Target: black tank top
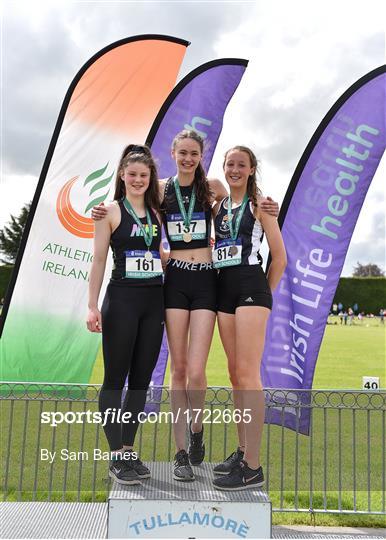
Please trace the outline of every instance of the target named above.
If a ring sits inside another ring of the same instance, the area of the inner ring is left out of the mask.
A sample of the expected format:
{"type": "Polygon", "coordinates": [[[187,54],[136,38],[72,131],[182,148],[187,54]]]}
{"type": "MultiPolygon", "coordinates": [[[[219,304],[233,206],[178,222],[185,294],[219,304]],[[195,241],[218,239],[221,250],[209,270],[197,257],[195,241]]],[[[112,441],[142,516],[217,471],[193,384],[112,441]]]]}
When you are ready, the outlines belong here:
{"type": "MultiPolygon", "coordinates": [[[[167,237],[171,250],[178,250],[204,248],[210,246],[211,220],[211,207],[205,210],[200,202],[196,199],[191,222],[192,241],[188,242],[184,242],[182,238],[183,233],[188,231],[184,231],[183,219],[180,212],[174,185],[174,178],[172,177],[167,180],[165,188],[163,204],[162,202],[164,224],[167,237]]],[[[188,186],[180,186],[182,198],[186,211],[188,211],[193,185],[188,186]]]]}
{"type": "MultiPolygon", "coordinates": [[[[119,225],[111,235],[110,244],[113,254],[113,268],[111,278],[111,282],[115,284],[130,285],[135,286],[162,285],[162,275],[145,278],[126,278],[126,253],[128,250],[135,251],[139,250],[143,251],[147,251],[147,247],[141,229],[126,209],[121,199],[119,205],[121,216],[121,220],[119,225]]],[[[152,242],[149,248],[151,251],[159,253],[161,238],[161,226],[153,211],[149,210],[153,227],[153,235],[152,242]]],[[[147,221],[146,217],[139,219],[146,226],[147,221]]]]}
{"type": "MultiPolygon", "coordinates": [[[[240,265],[261,265],[263,260],[259,251],[264,233],[262,226],[259,220],[254,217],[253,212],[253,207],[250,200],[245,208],[243,216],[241,220],[238,237],[242,241],[241,260],[240,265]]],[[[227,198],[222,200],[219,210],[214,220],[216,244],[222,240],[227,240],[231,238],[228,222],[227,198]]],[[[232,209],[232,220],[234,223],[242,205],[232,209]]]]}

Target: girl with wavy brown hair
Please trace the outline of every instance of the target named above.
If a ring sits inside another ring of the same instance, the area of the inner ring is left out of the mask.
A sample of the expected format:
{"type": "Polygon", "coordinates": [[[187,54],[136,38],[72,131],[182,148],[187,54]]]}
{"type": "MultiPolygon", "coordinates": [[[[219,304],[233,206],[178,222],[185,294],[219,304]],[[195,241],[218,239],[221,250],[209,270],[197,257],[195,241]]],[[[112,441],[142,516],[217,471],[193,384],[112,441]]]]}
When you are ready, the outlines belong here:
{"type": "Polygon", "coordinates": [[[221,340],[227,357],[229,375],[232,387],[239,443],[238,449],[213,469],[217,477],[213,482],[215,487],[222,490],[236,490],[260,487],[264,484],[264,476],[260,461],[260,446],[265,414],[265,400],[260,374],[261,359],[264,348],[266,326],[272,307],[272,292],[278,284],[286,266],[286,254],[280,230],[275,216],[262,212],[258,203],[260,194],[256,180],[258,162],[252,150],[244,146],[235,146],[226,152],[223,165],[225,177],[231,193],[214,207],[214,217],[216,242],[213,254],[214,267],[218,269],[218,323],[221,340]],[[272,259],[267,276],[263,272],[260,248],[264,233],[267,238],[272,259]]]}

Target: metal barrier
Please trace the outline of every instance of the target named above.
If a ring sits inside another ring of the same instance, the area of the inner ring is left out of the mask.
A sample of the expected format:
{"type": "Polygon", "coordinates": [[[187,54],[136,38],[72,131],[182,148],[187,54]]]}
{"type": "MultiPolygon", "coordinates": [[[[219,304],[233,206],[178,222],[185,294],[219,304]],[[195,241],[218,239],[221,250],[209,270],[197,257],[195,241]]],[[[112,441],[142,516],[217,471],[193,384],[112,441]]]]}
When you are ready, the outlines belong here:
{"type": "MultiPolygon", "coordinates": [[[[293,400],[294,390],[279,390],[267,389],[266,394],[266,422],[270,419],[271,410],[282,411],[282,425],[265,424],[261,458],[266,478],[266,488],[271,498],[273,511],[385,515],[385,413],[386,391],[375,392],[322,390],[301,391],[303,399],[293,400]],[[310,431],[308,436],[284,427],[284,412],[289,405],[296,409],[307,408],[310,413],[310,431]]],[[[32,383],[0,383],[0,401],[2,416],[1,444],[3,463],[3,501],[105,501],[109,490],[108,461],[100,459],[108,449],[101,425],[84,421],[90,415],[98,410],[99,385],[46,384],[32,383]],[[52,413],[67,420],[53,427],[41,419],[53,418],[52,413]]],[[[172,461],[174,454],[172,425],[154,414],[139,427],[135,448],[143,461],[172,461]]],[[[236,428],[233,423],[224,422],[205,424],[206,459],[211,462],[221,461],[237,447],[236,428]]],[[[212,412],[211,417],[218,411],[232,410],[232,393],[229,388],[211,387],[207,391],[205,407],[212,412]]],[[[168,388],[151,388],[150,401],[159,403],[161,412],[168,411],[170,398],[168,388]]]]}

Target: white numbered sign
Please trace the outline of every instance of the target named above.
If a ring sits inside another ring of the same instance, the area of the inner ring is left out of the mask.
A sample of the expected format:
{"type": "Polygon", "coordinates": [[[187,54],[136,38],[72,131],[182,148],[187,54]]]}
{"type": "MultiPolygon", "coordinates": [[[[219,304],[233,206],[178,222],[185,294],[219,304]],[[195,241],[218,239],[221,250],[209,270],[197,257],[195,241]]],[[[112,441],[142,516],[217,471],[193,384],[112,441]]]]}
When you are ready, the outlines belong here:
{"type": "Polygon", "coordinates": [[[237,265],[241,264],[242,252],[242,246],[241,239],[237,239],[236,243],[230,239],[228,239],[217,242],[216,246],[213,252],[213,259],[214,267],[218,269],[224,267],[237,265]]]}
{"type": "Polygon", "coordinates": [[[365,376],[362,379],[362,385],[364,390],[374,391],[379,390],[380,386],[379,379],[379,377],[375,377],[365,376]]]}
{"type": "Polygon", "coordinates": [[[149,261],[148,250],[131,250],[125,252],[126,260],[126,269],[125,278],[150,278],[162,275],[163,271],[159,252],[151,251],[152,259],[149,261]]]}
{"type": "Polygon", "coordinates": [[[168,232],[169,236],[172,241],[183,241],[183,235],[187,233],[191,233],[192,240],[198,240],[205,239],[206,235],[206,226],[205,213],[193,213],[189,228],[184,225],[183,216],[180,214],[167,214],[167,224],[168,232]]]}

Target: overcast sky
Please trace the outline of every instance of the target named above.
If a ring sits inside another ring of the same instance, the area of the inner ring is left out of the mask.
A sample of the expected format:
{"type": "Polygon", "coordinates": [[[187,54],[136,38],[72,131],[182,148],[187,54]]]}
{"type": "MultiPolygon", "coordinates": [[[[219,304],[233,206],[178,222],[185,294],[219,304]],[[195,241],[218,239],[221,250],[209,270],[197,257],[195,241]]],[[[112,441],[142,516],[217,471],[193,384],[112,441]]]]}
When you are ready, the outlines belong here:
{"type": "MultiPolygon", "coordinates": [[[[191,41],[179,74],[179,80],[195,67],[212,59],[224,57],[242,57],[250,61],[244,77],[227,110],[224,126],[209,175],[221,177],[221,159],[226,148],[236,143],[253,146],[262,162],[263,191],[281,202],[296,166],[310,138],[323,117],[341,94],[360,77],[385,62],[384,1],[372,0],[364,3],[356,0],[292,1],[221,2],[181,1],[134,2],[94,1],[8,1],[5,6],[2,23],[2,144],[1,148],[2,162],[0,209],[0,228],[8,221],[11,213],[18,214],[23,204],[32,198],[64,96],[71,81],[83,64],[96,52],[110,43],[131,35],[151,33],[172,35],[191,41]]],[[[363,264],[373,262],[385,269],[385,187],[386,167],[384,159],[370,188],[352,239],[342,275],[351,275],[353,266],[359,261],[363,264]]]]}

